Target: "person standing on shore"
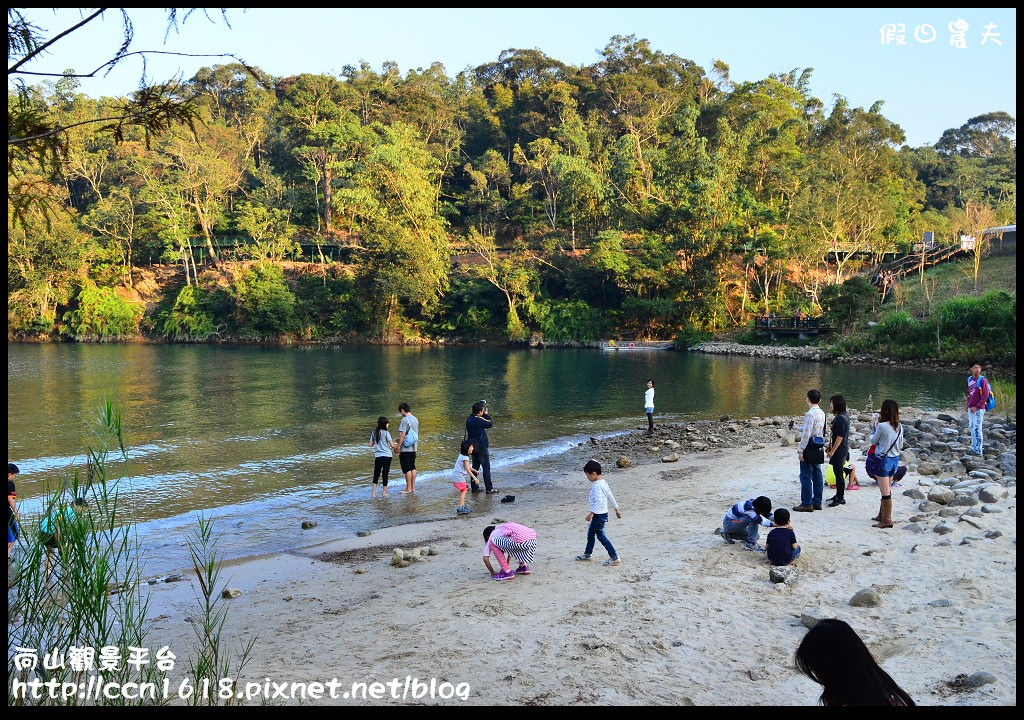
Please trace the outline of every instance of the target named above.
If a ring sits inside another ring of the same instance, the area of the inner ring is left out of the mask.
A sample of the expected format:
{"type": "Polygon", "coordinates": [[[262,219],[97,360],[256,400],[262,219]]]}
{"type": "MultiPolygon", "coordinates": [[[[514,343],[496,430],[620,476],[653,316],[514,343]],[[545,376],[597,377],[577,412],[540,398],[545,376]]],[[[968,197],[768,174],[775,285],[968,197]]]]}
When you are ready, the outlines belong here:
{"type": "Polygon", "coordinates": [[[845,471],[846,463],[849,457],[849,443],[850,421],[847,412],[847,405],[843,396],[837,394],[830,397],[830,402],[833,419],[831,425],[831,444],[826,454],[836,479],[836,494],[829,502],[829,507],[835,507],[846,503],[844,496],[846,482],[845,471]]]}
{"type": "Polygon", "coordinates": [[[801,504],[792,509],[797,512],[811,512],[815,510],[822,510],[823,487],[824,481],[821,466],[825,463],[824,442],[825,414],[819,406],[822,394],[816,389],[812,389],[807,392],[806,400],[809,408],[805,415],[801,438],[797,451],[800,464],[801,504]]]}
{"type": "Polygon", "coordinates": [[[16,500],[16,486],[14,480],[20,472],[16,464],[9,462],[8,469],[8,537],[9,545],[8,556],[10,557],[15,543],[18,537],[17,513],[16,500]]]}
{"type": "MultiPolygon", "coordinates": [[[[472,465],[473,471],[481,471],[487,494],[493,494],[498,492],[492,485],[489,455],[489,441],[486,430],[494,426],[485,401],[479,401],[472,406],[470,415],[466,422],[466,433],[467,439],[473,442],[472,465]]],[[[472,493],[480,492],[479,481],[474,477],[471,484],[472,493]]]]}
{"type": "Polygon", "coordinates": [[[879,514],[874,518],[877,522],[872,526],[878,528],[893,528],[892,513],[891,482],[899,466],[899,457],[903,447],[903,428],[899,421],[899,407],[895,400],[889,399],[882,402],[877,424],[869,442],[876,447],[875,455],[882,461],[876,478],[881,496],[879,514]]]}
{"type": "Polygon", "coordinates": [[[972,444],[971,453],[977,455],[983,455],[983,434],[982,425],[988,400],[992,393],[988,381],[981,373],[981,363],[976,361],[969,366],[971,374],[967,380],[967,404],[969,428],[972,444]]]}
{"type": "Polygon", "coordinates": [[[655,397],[654,383],[653,379],[648,379],[647,384],[647,389],[645,392],[645,398],[644,402],[646,415],[649,423],[647,434],[649,435],[653,434],[654,430],[653,416],[654,410],[654,395],[655,397]]]}
{"type": "Polygon", "coordinates": [[[606,566],[620,565],[621,560],[610,540],[604,533],[604,528],[608,518],[608,504],[610,500],[618,519],[622,517],[619,507],[607,483],[602,477],[602,467],[597,461],[591,460],[586,463],[583,470],[591,484],[589,499],[589,512],[585,519],[590,523],[588,530],[586,550],[582,555],[578,555],[575,559],[579,561],[590,561],[596,540],[600,541],[611,557],[602,564],[606,566]]]}
{"type": "Polygon", "coordinates": [[[399,429],[398,445],[400,466],[406,482],[406,489],[401,494],[413,494],[416,477],[416,457],[418,449],[419,427],[419,421],[411,412],[410,403],[402,402],[398,408],[402,418],[399,429]]]}
{"type": "Polygon", "coordinates": [[[382,499],[387,497],[388,476],[394,452],[397,446],[388,430],[389,422],[385,416],[379,416],[377,426],[371,435],[370,445],[375,451],[374,471],[373,475],[371,499],[376,497],[378,478],[382,479],[382,499]]]}

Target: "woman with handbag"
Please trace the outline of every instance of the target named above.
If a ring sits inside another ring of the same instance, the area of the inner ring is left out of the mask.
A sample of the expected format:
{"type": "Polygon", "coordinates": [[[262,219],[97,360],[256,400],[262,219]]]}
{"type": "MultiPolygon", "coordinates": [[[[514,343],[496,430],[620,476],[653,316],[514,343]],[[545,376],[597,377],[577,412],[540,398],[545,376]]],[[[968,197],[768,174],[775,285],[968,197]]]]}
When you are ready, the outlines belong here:
{"type": "Polygon", "coordinates": [[[865,469],[876,477],[881,496],[879,514],[874,518],[877,522],[872,526],[878,528],[893,528],[892,513],[891,482],[899,466],[899,459],[903,446],[903,428],[899,420],[899,407],[895,400],[887,399],[882,403],[877,424],[869,441],[875,446],[875,451],[868,456],[865,469]]]}

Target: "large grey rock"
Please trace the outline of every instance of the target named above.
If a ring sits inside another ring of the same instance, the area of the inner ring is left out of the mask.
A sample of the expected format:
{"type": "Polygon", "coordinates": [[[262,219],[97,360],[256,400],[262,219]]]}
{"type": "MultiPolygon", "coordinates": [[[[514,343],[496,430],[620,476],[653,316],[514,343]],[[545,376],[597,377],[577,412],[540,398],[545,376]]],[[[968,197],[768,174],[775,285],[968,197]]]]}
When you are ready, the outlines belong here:
{"type": "Polygon", "coordinates": [[[937,512],[943,508],[944,506],[934,502],[930,501],[926,501],[919,504],[918,508],[920,512],[928,513],[937,512]]]}
{"type": "Polygon", "coordinates": [[[793,585],[799,579],[799,572],[797,568],[792,566],[774,566],[770,568],[769,577],[772,583],[784,583],[787,585],[793,585]]]}
{"type": "Polygon", "coordinates": [[[1004,498],[1008,497],[1008,491],[999,485],[987,485],[979,489],[978,498],[982,503],[995,503],[1004,498]]]}
{"type": "Polygon", "coordinates": [[[946,422],[957,422],[956,418],[946,413],[941,413],[936,416],[936,419],[946,422]]]}
{"type": "Polygon", "coordinates": [[[944,463],[942,466],[942,472],[960,477],[966,474],[967,470],[963,463],[958,460],[955,460],[944,463]]]}
{"type": "Polygon", "coordinates": [[[932,607],[949,607],[953,605],[952,601],[944,598],[940,598],[929,602],[928,605],[932,607]]]}
{"type": "Polygon", "coordinates": [[[629,468],[632,464],[631,460],[625,456],[620,456],[616,462],[617,467],[622,468],[629,468]]]}
{"type": "Polygon", "coordinates": [[[974,688],[979,688],[987,684],[996,683],[996,677],[990,673],[982,671],[969,675],[964,679],[962,684],[967,687],[974,688]]]}
{"type": "Polygon", "coordinates": [[[1003,509],[995,505],[987,504],[981,506],[981,512],[987,514],[994,514],[1003,512],[1003,509]]]}
{"type": "Polygon", "coordinates": [[[984,533],[985,538],[990,539],[996,539],[1002,536],[1002,532],[998,530],[989,530],[984,533]]]}
{"type": "Polygon", "coordinates": [[[850,600],[849,604],[854,607],[875,607],[881,604],[881,599],[877,591],[873,588],[868,588],[857,592],[850,600]]]}
{"type": "Polygon", "coordinates": [[[944,518],[949,518],[958,517],[961,513],[960,509],[955,507],[947,506],[941,508],[938,513],[939,517],[944,518]]]}
{"type": "Polygon", "coordinates": [[[949,526],[944,523],[940,523],[933,528],[933,532],[942,535],[952,533],[953,529],[949,526]]]}
{"type": "Polygon", "coordinates": [[[679,461],[679,456],[677,453],[673,453],[670,455],[662,457],[662,463],[671,463],[679,461]]]}
{"type": "Polygon", "coordinates": [[[930,462],[923,462],[919,464],[917,472],[921,475],[927,476],[938,475],[941,471],[941,467],[938,463],[930,462]]]}
{"type": "Polygon", "coordinates": [[[981,519],[965,515],[962,515],[960,519],[961,521],[979,530],[987,530],[987,525],[981,519]]]}
{"type": "Polygon", "coordinates": [[[920,500],[925,500],[926,496],[924,492],[918,488],[910,488],[902,492],[903,496],[909,497],[913,499],[920,500]]]}
{"type": "Polygon", "coordinates": [[[961,493],[963,494],[958,494],[947,504],[952,507],[971,507],[979,504],[978,498],[971,494],[961,493]]]}
{"type": "Polygon", "coordinates": [[[927,496],[929,501],[942,505],[946,505],[955,498],[955,494],[951,489],[941,486],[935,486],[929,491],[927,496]]]}
{"type": "Polygon", "coordinates": [[[924,528],[920,523],[913,522],[903,526],[903,529],[914,533],[919,534],[924,532],[924,528]]]}
{"type": "Polygon", "coordinates": [[[963,515],[971,517],[979,518],[983,516],[982,511],[980,507],[971,507],[966,510],[963,515]]]}

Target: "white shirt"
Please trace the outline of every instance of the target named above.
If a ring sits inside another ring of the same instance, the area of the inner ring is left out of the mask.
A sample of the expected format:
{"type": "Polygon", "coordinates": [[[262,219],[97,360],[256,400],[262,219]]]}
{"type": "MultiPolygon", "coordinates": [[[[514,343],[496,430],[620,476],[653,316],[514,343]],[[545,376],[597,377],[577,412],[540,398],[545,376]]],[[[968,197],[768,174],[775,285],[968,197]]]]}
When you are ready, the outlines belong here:
{"type": "Polygon", "coordinates": [[[609,500],[615,509],[618,509],[618,505],[607,483],[603,478],[592,482],[589,497],[589,506],[590,512],[597,514],[607,514],[609,500]]]}
{"type": "Polygon", "coordinates": [[[647,389],[645,393],[645,408],[654,408],[654,396],[655,392],[653,387],[647,389]]]}

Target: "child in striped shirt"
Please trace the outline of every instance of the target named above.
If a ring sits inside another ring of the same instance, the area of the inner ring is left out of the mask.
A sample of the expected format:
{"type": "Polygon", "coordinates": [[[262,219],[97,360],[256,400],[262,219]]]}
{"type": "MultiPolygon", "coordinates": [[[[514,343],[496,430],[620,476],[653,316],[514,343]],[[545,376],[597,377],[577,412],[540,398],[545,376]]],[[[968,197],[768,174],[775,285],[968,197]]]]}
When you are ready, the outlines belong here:
{"type": "Polygon", "coordinates": [[[485,543],[482,560],[495,581],[513,580],[517,574],[524,575],[530,574],[529,565],[534,562],[537,534],[535,530],[519,524],[507,522],[499,525],[486,527],[483,532],[485,543]],[[501,568],[501,572],[495,573],[489,559],[493,553],[501,568]],[[506,556],[510,556],[518,561],[519,565],[515,571],[510,569],[506,556]]]}

